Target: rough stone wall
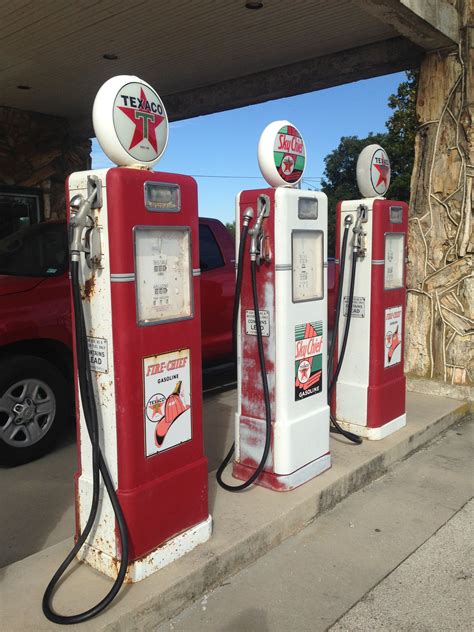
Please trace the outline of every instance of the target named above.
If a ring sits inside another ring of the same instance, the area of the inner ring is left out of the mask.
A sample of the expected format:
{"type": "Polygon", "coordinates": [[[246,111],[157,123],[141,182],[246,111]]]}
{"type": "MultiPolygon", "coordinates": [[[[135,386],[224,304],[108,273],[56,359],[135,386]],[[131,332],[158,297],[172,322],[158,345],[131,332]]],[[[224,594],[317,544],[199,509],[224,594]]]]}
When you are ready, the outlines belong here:
{"type": "Polygon", "coordinates": [[[89,139],[77,137],[65,119],[4,107],[0,107],[0,184],[16,185],[34,188],[41,188],[43,192],[43,204],[46,219],[60,217],[64,217],[66,211],[64,190],[66,177],[72,172],[90,168],[91,143],[89,139]]]}
{"type": "Polygon", "coordinates": [[[472,190],[474,167],[474,144],[472,121],[474,110],[474,86],[473,15],[472,4],[469,0],[459,5],[462,17],[461,43],[458,50],[437,51],[426,55],[421,67],[417,101],[417,111],[420,125],[415,144],[415,161],[411,184],[410,218],[408,242],[409,261],[407,282],[406,371],[409,376],[423,377],[457,385],[472,384],[474,344],[474,306],[472,190]]]}

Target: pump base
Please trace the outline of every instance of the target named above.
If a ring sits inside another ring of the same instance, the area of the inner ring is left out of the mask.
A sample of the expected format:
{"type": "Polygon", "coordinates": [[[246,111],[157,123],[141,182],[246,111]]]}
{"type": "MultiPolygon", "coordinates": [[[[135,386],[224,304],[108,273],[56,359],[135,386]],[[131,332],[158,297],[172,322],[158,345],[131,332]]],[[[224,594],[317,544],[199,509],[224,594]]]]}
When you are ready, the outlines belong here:
{"type": "Polygon", "coordinates": [[[337,420],[339,424],[343,429],[370,440],[380,440],[402,428],[406,425],[406,414],[403,414],[395,419],[379,427],[372,427],[364,426],[343,421],[337,420]]]}
{"type": "MultiPolygon", "coordinates": [[[[128,566],[125,583],[134,583],[142,580],[181,557],[209,539],[212,532],[212,517],[210,514],[206,520],[183,532],[171,538],[159,547],[142,558],[131,562],[128,566]]],[[[116,578],[119,564],[115,558],[104,552],[85,544],[76,558],[102,573],[112,578],[116,578]]]]}
{"type": "MultiPolygon", "coordinates": [[[[331,459],[330,452],[324,455],[289,474],[279,474],[272,472],[264,471],[255,482],[255,484],[277,491],[289,491],[296,488],[325,471],[331,467],[331,459]]],[[[243,480],[248,480],[255,470],[255,469],[234,461],[233,468],[233,476],[238,479],[243,480]]]]}

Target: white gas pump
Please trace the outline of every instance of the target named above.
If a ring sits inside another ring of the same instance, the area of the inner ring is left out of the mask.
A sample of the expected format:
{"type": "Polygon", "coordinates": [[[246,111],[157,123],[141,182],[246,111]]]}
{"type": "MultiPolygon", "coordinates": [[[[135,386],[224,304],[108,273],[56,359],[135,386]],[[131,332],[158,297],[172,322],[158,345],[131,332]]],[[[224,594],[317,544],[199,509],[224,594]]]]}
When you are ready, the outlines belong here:
{"type": "Polygon", "coordinates": [[[339,276],[338,306],[336,320],[337,345],[334,355],[336,369],[330,385],[336,389],[336,396],[332,399],[333,415],[344,432],[370,439],[381,439],[406,425],[405,402],[405,378],[403,368],[405,295],[405,267],[408,208],[406,203],[384,198],[390,183],[390,161],[384,149],[378,145],[368,145],[360,154],[357,164],[357,181],[363,199],[344,201],[338,203],[336,233],[339,276]]]}
{"type": "Polygon", "coordinates": [[[287,121],[276,121],[267,126],[260,138],[258,149],[259,164],[263,175],[272,188],[243,191],[236,198],[236,235],[239,248],[235,320],[238,372],[238,407],[235,423],[235,456],[232,475],[246,482],[235,487],[222,482],[222,472],[234,453],[232,449],[218,471],[217,479],[226,490],[241,490],[253,482],[278,491],[292,490],[330,467],[329,438],[329,407],[327,401],[327,199],[324,193],[294,188],[303,177],[306,155],[304,141],[296,128],[287,121]],[[251,235],[250,248],[246,250],[247,233],[251,235]]]}

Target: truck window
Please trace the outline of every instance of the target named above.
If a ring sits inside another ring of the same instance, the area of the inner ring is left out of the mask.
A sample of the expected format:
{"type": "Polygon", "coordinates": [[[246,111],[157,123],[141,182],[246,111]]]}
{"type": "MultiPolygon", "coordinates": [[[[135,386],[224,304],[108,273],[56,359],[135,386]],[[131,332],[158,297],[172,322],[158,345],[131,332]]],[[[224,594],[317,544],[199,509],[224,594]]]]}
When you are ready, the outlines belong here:
{"type": "Polygon", "coordinates": [[[46,222],[24,227],[0,240],[0,274],[18,276],[54,276],[63,273],[68,267],[68,246],[67,229],[65,223],[50,223],[46,222]]]}
{"type": "Polygon", "coordinates": [[[200,265],[201,270],[204,271],[224,266],[224,260],[217,242],[209,226],[200,223],[199,228],[200,265]]]}

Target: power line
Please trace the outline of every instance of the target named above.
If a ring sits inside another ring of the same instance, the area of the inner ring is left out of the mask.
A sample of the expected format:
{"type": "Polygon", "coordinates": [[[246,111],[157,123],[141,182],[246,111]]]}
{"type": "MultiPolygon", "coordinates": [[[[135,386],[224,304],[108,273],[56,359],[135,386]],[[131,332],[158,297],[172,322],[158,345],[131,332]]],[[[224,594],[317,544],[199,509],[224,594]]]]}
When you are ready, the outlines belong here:
{"type": "MultiPolygon", "coordinates": [[[[219,175],[197,174],[188,174],[192,177],[197,178],[208,178],[231,179],[264,179],[263,176],[249,176],[219,175]]],[[[304,177],[303,180],[321,180],[323,177],[304,177]]]]}

